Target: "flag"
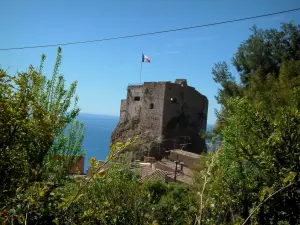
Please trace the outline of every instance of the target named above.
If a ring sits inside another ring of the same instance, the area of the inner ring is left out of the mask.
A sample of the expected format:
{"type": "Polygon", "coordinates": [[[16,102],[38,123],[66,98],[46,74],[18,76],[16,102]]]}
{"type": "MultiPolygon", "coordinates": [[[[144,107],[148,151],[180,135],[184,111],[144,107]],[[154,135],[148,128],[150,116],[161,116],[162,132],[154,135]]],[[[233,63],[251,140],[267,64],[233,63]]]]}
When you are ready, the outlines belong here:
{"type": "Polygon", "coordinates": [[[146,62],[150,63],[150,58],[146,56],[143,54],[142,55],[142,62],[146,62]]]}

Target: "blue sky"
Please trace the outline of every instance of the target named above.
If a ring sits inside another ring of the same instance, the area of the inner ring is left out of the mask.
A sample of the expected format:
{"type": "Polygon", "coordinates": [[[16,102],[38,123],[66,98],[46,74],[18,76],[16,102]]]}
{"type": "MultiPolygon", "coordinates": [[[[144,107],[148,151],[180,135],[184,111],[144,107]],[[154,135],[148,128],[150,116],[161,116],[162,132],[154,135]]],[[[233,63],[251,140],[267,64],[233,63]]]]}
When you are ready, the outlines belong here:
{"type": "MultiPolygon", "coordinates": [[[[292,13],[247,21],[198,29],[154,35],[114,41],[64,46],[61,72],[69,83],[74,80],[78,80],[78,93],[80,100],[79,104],[83,112],[88,113],[112,115],[119,115],[120,100],[126,97],[126,88],[129,83],[134,84],[139,82],[139,74],[142,49],[152,62],[143,66],[142,81],[160,81],[169,80],[173,81],[177,78],[186,78],[189,84],[208,97],[209,101],[209,110],[208,123],[215,123],[214,109],[219,107],[214,98],[219,87],[212,80],[211,70],[214,64],[219,61],[230,61],[240,43],[249,36],[251,27],[255,24],[261,28],[278,28],[281,22],[288,22],[292,20],[300,24],[300,11],[292,13]]],[[[235,19],[300,7],[300,0],[247,0],[198,0],[191,1],[167,0],[137,1],[133,0],[105,1],[61,1],[56,0],[40,1],[11,1],[2,1],[0,9],[0,48],[50,44],[90,40],[170,29],[235,19]]],[[[45,74],[51,77],[57,47],[7,51],[0,51],[0,63],[2,68],[9,69],[9,73],[14,73],[18,70],[26,70],[29,64],[39,66],[40,54],[44,53],[48,56],[45,65],[45,74]]]]}

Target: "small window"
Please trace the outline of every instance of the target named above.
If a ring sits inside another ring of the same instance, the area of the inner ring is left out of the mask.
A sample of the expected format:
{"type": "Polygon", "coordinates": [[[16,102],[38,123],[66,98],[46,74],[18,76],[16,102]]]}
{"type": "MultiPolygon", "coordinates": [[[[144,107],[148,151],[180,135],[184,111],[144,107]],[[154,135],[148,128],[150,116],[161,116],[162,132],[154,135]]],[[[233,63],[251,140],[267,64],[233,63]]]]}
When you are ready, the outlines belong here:
{"type": "Polygon", "coordinates": [[[172,103],[177,103],[177,98],[176,97],[172,97],[171,100],[172,103]]]}
{"type": "Polygon", "coordinates": [[[154,109],[154,104],[152,102],[149,107],[150,109],[154,109]]]}
{"type": "Polygon", "coordinates": [[[140,101],[140,97],[139,96],[135,96],[137,97],[134,97],[134,101],[140,101]]]}

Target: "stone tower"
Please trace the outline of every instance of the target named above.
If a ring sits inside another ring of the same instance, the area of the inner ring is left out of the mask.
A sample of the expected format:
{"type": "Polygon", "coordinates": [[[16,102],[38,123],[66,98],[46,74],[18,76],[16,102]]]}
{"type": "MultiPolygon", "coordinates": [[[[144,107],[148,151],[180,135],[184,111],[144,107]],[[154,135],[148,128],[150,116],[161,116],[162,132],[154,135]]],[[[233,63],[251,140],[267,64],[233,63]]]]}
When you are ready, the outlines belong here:
{"type": "Polygon", "coordinates": [[[146,82],[142,85],[129,85],[127,89],[127,100],[121,100],[120,115],[120,121],[111,136],[111,142],[121,141],[125,141],[129,138],[132,138],[147,131],[152,133],[153,136],[163,136],[164,140],[162,145],[164,151],[156,152],[152,152],[151,155],[159,158],[163,155],[165,150],[182,148],[184,144],[187,151],[193,152],[198,154],[205,150],[205,140],[200,137],[200,132],[206,130],[208,105],[208,99],[203,95],[188,85],[186,79],[176,79],[175,83],[169,82],[146,82]],[[188,146],[184,143],[190,143],[188,146]]]}

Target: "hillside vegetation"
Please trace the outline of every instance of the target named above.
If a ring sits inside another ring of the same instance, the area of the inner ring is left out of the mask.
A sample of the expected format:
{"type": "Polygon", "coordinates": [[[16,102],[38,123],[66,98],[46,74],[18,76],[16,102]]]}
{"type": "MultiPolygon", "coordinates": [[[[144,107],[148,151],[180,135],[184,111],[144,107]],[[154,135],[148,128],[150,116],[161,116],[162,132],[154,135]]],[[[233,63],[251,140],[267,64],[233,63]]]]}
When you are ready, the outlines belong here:
{"type": "MultiPolygon", "coordinates": [[[[80,110],[77,106],[76,81],[66,88],[64,77],[58,72],[61,61],[61,51],[59,47],[52,78],[48,79],[43,75],[44,55],[38,68],[29,65],[28,72],[20,72],[13,76],[0,69],[0,220],[2,224],[179,224],[283,224],[300,224],[300,86],[300,26],[291,23],[282,25],[280,30],[263,30],[253,27],[251,36],[240,45],[231,62],[233,67],[238,73],[239,83],[230,71],[230,66],[225,62],[216,63],[212,71],[214,81],[221,85],[216,98],[221,107],[221,111],[216,111],[218,121],[214,132],[222,138],[222,148],[203,155],[196,168],[193,186],[187,186],[174,183],[166,184],[159,180],[154,180],[140,184],[137,176],[130,172],[124,156],[124,164],[115,165],[104,171],[93,158],[88,161],[95,170],[88,180],[80,176],[69,176],[69,172],[79,156],[85,155],[81,145],[84,137],[84,126],[76,120],[80,110]],[[56,155],[65,155],[59,160],[52,160],[56,155]]],[[[108,161],[127,152],[135,150],[140,143],[140,138],[111,146],[108,161]]]]}

